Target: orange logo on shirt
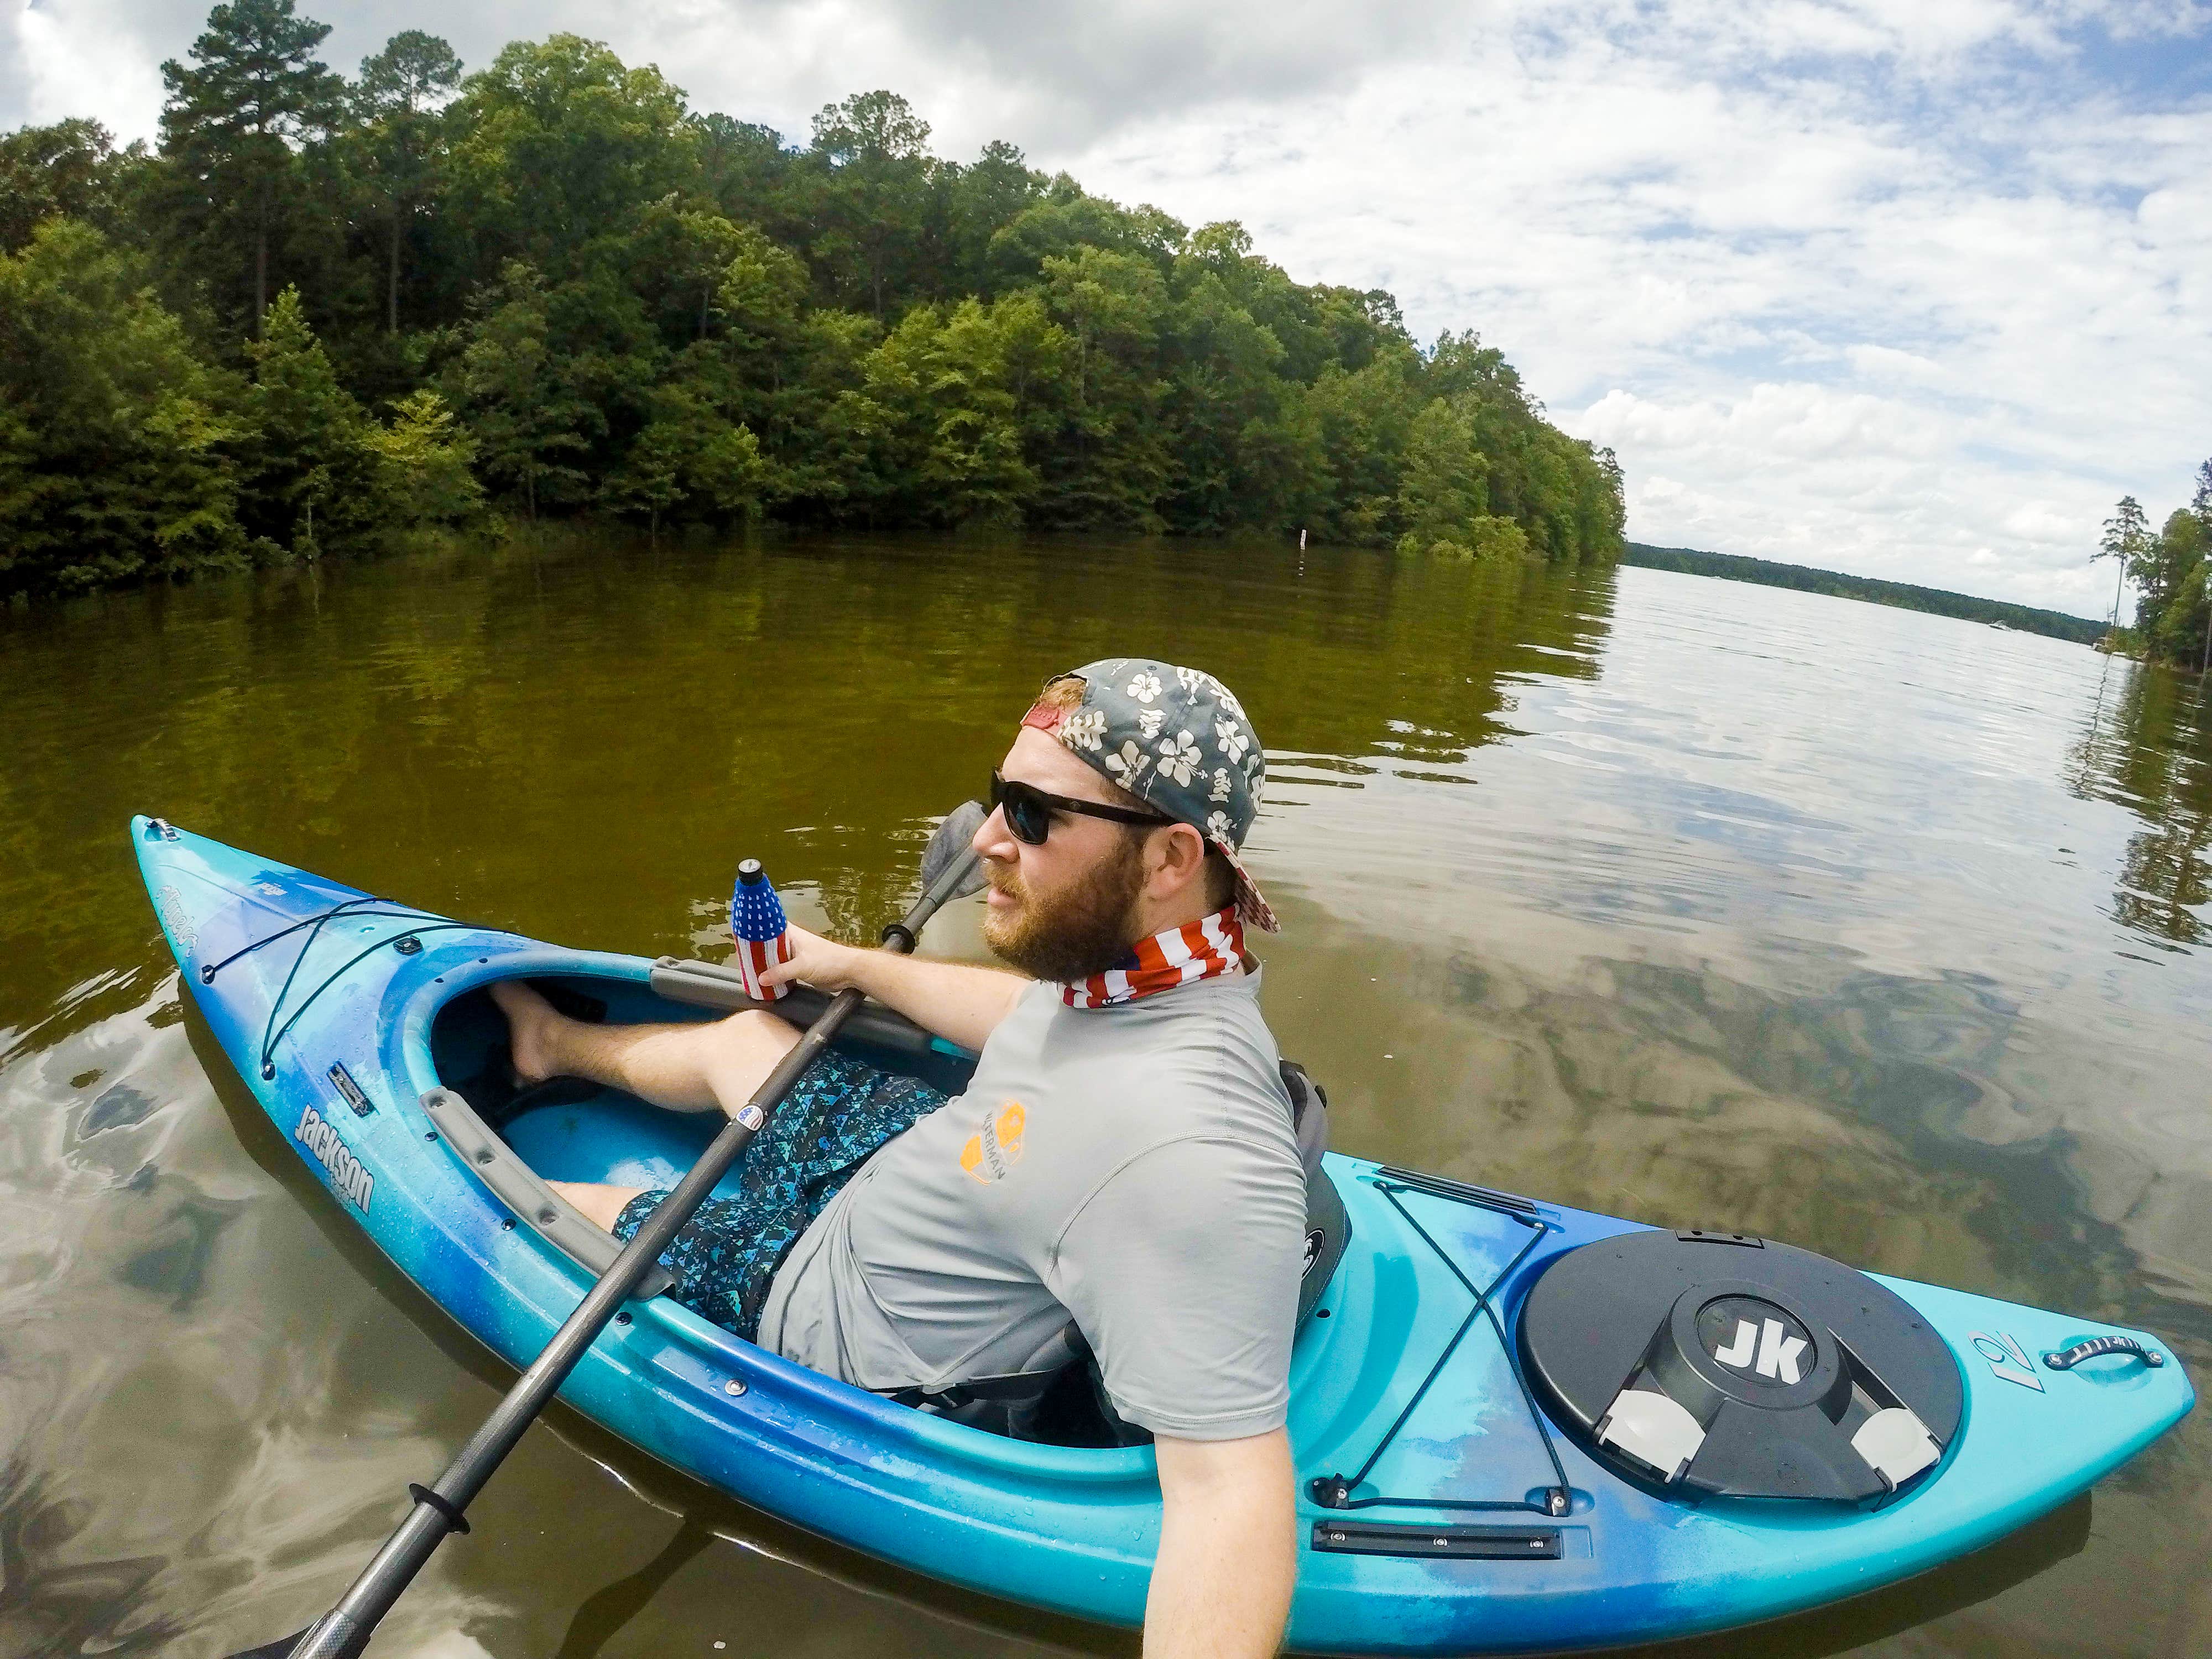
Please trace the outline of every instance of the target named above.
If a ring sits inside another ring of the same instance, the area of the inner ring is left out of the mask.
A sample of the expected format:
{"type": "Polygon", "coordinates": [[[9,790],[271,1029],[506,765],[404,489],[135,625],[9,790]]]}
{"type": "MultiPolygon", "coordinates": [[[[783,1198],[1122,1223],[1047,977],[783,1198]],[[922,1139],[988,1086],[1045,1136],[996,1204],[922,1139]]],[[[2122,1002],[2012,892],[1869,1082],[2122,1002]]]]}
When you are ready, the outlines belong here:
{"type": "Polygon", "coordinates": [[[981,1132],[968,1140],[960,1155],[961,1168],[980,1182],[987,1185],[1000,1180],[1022,1156],[1026,1111],[1018,1102],[1010,1100],[986,1123],[981,1132]]]}

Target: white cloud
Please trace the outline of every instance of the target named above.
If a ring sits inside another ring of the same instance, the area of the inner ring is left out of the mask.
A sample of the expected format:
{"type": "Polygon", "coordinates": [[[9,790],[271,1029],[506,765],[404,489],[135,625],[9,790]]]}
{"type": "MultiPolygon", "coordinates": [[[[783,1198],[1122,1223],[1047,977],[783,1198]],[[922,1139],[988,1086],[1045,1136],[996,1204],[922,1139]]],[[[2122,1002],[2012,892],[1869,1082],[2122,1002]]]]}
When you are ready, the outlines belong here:
{"type": "Polygon", "coordinates": [[[150,132],[163,93],[157,65],[165,52],[134,30],[128,7],[61,7],[52,0],[22,6],[8,39],[0,41],[0,116],[12,114],[18,120],[49,122],[73,116],[91,116],[125,136],[150,132]]]}
{"type": "Polygon", "coordinates": [[[2128,104],[2081,70],[2056,9],[1759,8],[1742,38],[1728,33],[1738,9],[1677,3],[1649,28],[1633,14],[1522,33],[1517,52],[1481,51],[1469,63],[1380,66],[1355,91],[1284,108],[1147,124],[1102,147],[1084,176],[1193,217],[1242,213],[1269,251],[1306,276],[1393,285],[1422,329],[1474,321],[1516,362],[1568,428],[1619,448],[1631,484],[1631,534],[2099,611],[2107,577],[2086,567],[2097,524],[2119,492],[2179,495],[2212,439],[2202,386],[2212,382],[2212,211],[2197,210],[2199,158],[2212,143],[2212,107],[2128,104]],[[1822,30],[1881,65],[1796,62],[1822,30]]]}
{"type": "MultiPolygon", "coordinates": [[[[1200,9],[1153,0],[1109,9],[1067,0],[645,0],[622,9],[501,1],[443,18],[402,6],[305,3],[338,27],[325,55],[347,68],[398,27],[443,27],[476,64],[510,38],[574,27],[662,68],[695,98],[803,136],[811,110],[848,90],[888,85],[911,96],[954,156],[1002,136],[1106,194],[1157,204],[1190,222],[1236,216],[1298,277],[1394,289],[1419,332],[1473,325],[1504,349],[1564,426],[1620,450],[1637,538],[1792,559],[2096,611],[2107,579],[2085,565],[2097,524],[2124,490],[2162,514],[2212,442],[2203,388],[2212,382],[2212,106],[2201,93],[2160,94],[2174,54],[2204,51],[2212,14],[2187,0],[1496,0],[1470,11],[1427,0],[1236,0],[1200,9]]],[[[197,0],[35,0],[0,47],[0,120],[90,111],[127,134],[150,132],[159,99],[154,63],[185,50],[204,14],[197,0]]]]}

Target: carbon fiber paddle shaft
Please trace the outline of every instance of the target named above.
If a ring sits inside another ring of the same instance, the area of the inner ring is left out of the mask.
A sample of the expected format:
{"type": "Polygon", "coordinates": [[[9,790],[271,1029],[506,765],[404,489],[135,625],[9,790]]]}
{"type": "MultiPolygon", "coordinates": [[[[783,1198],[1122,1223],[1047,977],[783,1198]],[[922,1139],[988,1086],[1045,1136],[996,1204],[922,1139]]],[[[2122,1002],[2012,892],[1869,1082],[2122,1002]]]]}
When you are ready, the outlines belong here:
{"type": "MultiPolygon", "coordinates": [[[[429,1488],[410,1488],[416,1501],[410,1513],[333,1608],[304,1634],[289,1659],[354,1659],[363,1651],[376,1626],[451,1532],[465,1529],[465,1511],[652,1266],[750,1144],[778,1104],[866,999],[850,987],[838,994],[648,1218],[489,1418],[429,1488]]],[[[930,915],[959,890],[975,860],[957,859],[932,884],[897,927],[885,930],[884,950],[905,955],[930,915]]]]}

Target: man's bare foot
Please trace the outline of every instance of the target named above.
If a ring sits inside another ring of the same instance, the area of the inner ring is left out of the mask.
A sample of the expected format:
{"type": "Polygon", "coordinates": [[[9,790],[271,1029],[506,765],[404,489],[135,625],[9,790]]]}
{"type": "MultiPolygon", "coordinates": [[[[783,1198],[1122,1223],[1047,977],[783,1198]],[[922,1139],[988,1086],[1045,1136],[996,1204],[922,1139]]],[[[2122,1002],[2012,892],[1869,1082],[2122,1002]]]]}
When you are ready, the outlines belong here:
{"type": "Polygon", "coordinates": [[[555,1059],[558,1029],[564,1019],[541,994],[520,980],[501,980],[492,984],[489,993],[507,1018],[510,1032],[510,1057],[518,1083],[526,1086],[544,1081],[559,1073],[555,1059]]]}

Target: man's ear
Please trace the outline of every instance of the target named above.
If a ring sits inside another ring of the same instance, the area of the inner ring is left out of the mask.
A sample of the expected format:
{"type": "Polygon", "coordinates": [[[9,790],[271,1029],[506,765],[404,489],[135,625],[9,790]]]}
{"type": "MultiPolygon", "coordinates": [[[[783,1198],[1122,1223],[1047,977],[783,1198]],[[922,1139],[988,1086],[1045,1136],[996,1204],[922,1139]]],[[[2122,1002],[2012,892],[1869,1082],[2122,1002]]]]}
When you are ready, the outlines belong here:
{"type": "Polygon", "coordinates": [[[1175,896],[1194,881],[1203,881],[1206,842],[1194,827],[1178,822],[1156,833],[1155,849],[1160,861],[1151,875],[1155,897],[1164,899],[1175,896]]]}

